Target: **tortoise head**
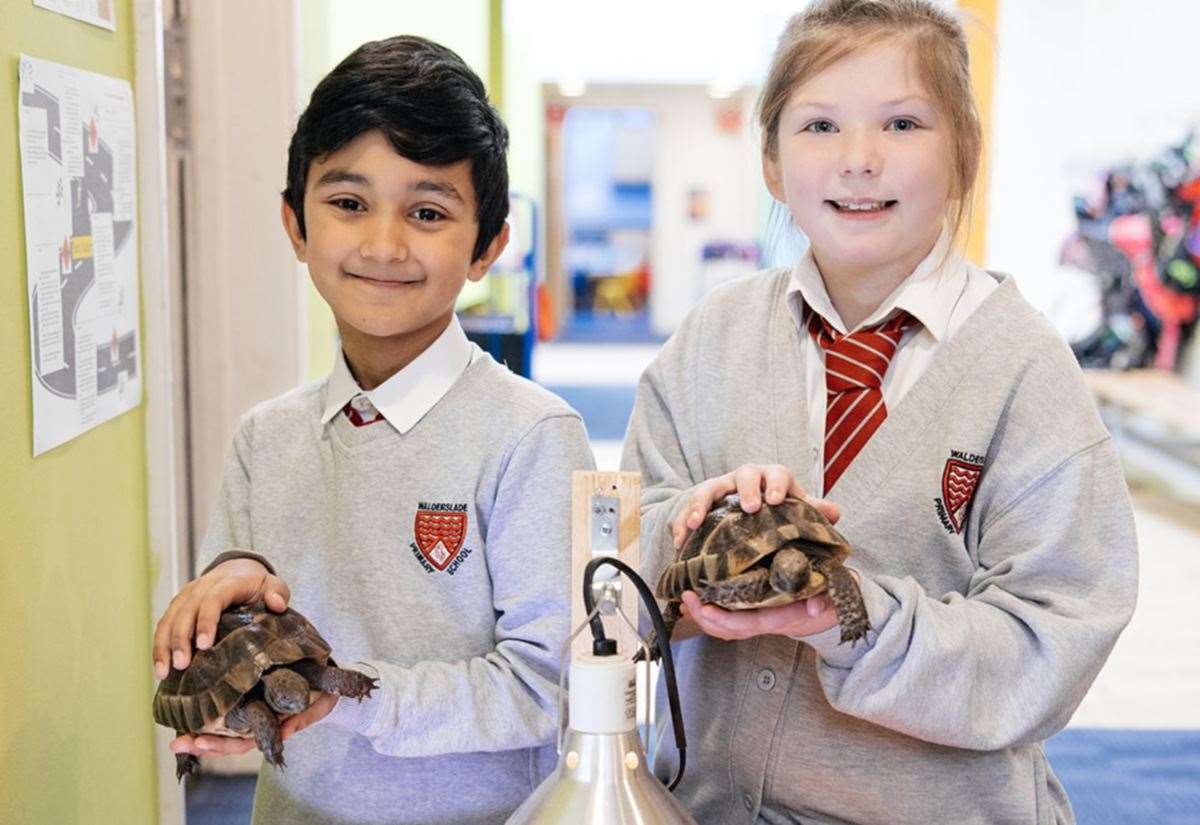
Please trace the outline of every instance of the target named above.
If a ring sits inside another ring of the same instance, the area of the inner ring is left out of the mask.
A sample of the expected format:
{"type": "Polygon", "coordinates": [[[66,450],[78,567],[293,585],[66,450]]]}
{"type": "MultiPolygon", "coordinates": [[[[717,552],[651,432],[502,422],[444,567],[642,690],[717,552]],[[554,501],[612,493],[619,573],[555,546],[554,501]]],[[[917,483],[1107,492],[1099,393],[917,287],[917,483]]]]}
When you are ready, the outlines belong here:
{"type": "Polygon", "coordinates": [[[310,685],[302,675],[286,667],[281,666],[272,669],[263,675],[262,680],[264,697],[268,705],[278,713],[287,715],[299,713],[308,707],[310,702],[310,685]]]}

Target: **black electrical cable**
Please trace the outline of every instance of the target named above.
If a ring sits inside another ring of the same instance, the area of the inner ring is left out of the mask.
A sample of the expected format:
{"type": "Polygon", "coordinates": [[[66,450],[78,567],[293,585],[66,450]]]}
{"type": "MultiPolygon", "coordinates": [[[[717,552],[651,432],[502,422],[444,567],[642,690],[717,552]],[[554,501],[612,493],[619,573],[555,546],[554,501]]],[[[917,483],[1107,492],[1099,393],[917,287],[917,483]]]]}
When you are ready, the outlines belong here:
{"type": "Polygon", "coordinates": [[[595,600],[592,591],[592,582],[596,569],[606,564],[615,568],[622,573],[633,583],[642,599],[656,633],[656,645],[659,650],[665,679],[674,734],[679,754],[679,766],[675,776],[668,786],[668,790],[673,790],[682,778],[686,761],[686,740],[678,690],[668,635],[663,617],[652,592],[639,575],[628,565],[613,556],[601,556],[591,560],[585,568],[583,579],[583,596],[586,613],[590,616],[594,647],[608,641],[599,614],[595,612],[595,600]]]}

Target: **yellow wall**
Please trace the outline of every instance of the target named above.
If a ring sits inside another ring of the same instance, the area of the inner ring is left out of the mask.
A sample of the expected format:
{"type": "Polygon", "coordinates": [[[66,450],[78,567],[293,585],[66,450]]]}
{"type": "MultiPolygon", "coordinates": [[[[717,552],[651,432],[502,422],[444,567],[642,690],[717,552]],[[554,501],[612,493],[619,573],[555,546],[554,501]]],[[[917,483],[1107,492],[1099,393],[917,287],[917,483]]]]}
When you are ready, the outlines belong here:
{"type": "Polygon", "coordinates": [[[29,0],[4,0],[0,5],[0,58],[0,272],[5,273],[0,309],[0,394],[5,425],[0,428],[0,764],[0,822],[27,825],[71,823],[152,823],[156,816],[149,638],[149,584],[143,408],[129,412],[34,460],[32,456],[29,313],[26,285],[22,202],[17,134],[17,56],[20,52],[131,80],[134,72],[132,0],[114,0],[118,26],[114,33],[34,7],[29,0]]]}
{"type": "Polygon", "coordinates": [[[965,12],[973,85],[978,109],[982,125],[984,149],[979,170],[973,210],[966,247],[967,258],[983,266],[986,259],[987,239],[986,235],[988,206],[989,162],[992,145],[992,106],[994,82],[998,8],[1000,0],[959,0],[959,6],[965,12]]]}

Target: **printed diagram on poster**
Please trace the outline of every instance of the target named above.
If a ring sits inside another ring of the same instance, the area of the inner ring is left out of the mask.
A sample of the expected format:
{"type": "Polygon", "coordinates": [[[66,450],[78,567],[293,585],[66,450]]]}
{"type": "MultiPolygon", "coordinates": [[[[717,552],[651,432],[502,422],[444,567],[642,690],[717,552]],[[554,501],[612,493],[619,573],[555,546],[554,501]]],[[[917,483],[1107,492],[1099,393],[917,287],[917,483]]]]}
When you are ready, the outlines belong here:
{"type": "Polygon", "coordinates": [[[19,120],[32,357],[33,451],[36,456],[140,404],[141,377],[139,345],[134,124],[132,90],[125,81],[22,55],[19,61],[19,120]]]}
{"type": "Polygon", "coordinates": [[[33,5],[113,31],[116,29],[113,8],[113,0],[33,0],[33,5]]]}

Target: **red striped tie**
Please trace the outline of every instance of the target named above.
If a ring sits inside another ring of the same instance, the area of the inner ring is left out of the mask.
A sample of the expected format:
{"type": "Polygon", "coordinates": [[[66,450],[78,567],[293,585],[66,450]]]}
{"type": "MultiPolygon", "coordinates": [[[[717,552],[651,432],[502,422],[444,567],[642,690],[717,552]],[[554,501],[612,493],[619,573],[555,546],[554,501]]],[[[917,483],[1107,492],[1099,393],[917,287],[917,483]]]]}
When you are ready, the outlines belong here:
{"type": "Polygon", "coordinates": [[[887,412],[881,388],[883,378],[904,332],[916,320],[903,310],[882,323],[842,336],[817,313],[809,310],[808,331],[825,352],[827,403],[824,454],[824,491],[826,495],[886,418],[887,412]]]}
{"type": "Polygon", "coordinates": [[[343,411],[348,418],[355,427],[363,427],[384,420],[382,414],[378,412],[365,396],[358,395],[344,406],[343,411]]]}

